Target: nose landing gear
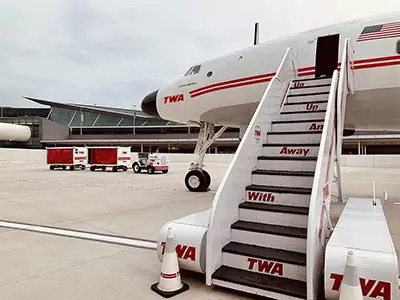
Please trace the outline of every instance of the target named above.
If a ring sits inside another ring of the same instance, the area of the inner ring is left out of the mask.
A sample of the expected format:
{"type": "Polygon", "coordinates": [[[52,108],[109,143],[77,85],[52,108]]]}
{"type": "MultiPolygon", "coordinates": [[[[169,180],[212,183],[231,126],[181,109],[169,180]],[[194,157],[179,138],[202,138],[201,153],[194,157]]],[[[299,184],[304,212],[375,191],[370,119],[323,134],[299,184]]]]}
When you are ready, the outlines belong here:
{"type": "Polygon", "coordinates": [[[201,126],[198,140],[196,146],[195,152],[196,158],[196,162],[192,163],[188,172],[185,177],[185,184],[188,190],[192,192],[204,192],[208,191],[211,183],[211,177],[208,172],[203,169],[204,165],[203,163],[207,149],[213,144],[215,140],[219,138],[223,133],[226,130],[227,126],[221,127],[215,134],[214,127],[215,129],[215,124],[208,122],[201,122],[201,126]]]}

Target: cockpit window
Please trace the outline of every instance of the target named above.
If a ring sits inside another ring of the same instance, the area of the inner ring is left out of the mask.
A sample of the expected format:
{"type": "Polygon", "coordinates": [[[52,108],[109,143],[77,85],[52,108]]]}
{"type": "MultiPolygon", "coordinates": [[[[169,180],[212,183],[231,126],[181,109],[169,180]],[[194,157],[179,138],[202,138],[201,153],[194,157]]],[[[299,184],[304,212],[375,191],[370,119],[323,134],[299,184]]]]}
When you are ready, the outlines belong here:
{"type": "Polygon", "coordinates": [[[193,75],[199,73],[201,66],[202,65],[195,65],[197,66],[193,66],[190,68],[189,69],[186,73],[185,76],[188,76],[193,75]]]}

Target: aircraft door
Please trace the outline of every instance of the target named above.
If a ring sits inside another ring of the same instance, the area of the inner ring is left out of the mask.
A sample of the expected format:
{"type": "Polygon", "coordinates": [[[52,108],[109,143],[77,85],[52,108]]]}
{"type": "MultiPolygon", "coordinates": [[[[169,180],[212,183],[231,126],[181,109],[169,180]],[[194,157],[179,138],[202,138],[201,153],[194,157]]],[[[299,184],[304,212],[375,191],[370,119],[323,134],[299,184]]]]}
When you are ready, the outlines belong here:
{"type": "Polygon", "coordinates": [[[332,76],[334,70],[337,69],[338,62],[339,42],[339,34],[331,35],[319,37],[318,36],[315,62],[315,78],[326,76],[332,76]]]}

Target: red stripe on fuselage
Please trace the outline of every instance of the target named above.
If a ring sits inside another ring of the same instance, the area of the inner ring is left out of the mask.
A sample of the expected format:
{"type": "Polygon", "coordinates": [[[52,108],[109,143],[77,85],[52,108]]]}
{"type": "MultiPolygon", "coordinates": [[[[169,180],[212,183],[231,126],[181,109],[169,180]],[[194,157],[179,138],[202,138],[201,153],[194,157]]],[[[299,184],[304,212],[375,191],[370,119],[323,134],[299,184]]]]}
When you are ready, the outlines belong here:
{"type": "Polygon", "coordinates": [[[246,81],[258,79],[269,77],[271,77],[275,75],[275,73],[270,73],[268,74],[264,74],[247,77],[230,80],[213,84],[206,86],[190,91],[190,94],[195,93],[208,89],[220,86],[225,85],[246,81]]]}
{"type": "Polygon", "coordinates": [[[271,80],[273,78],[271,77],[269,78],[268,78],[257,80],[242,82],[234,84],[229,85],[219,86],[214,88],[201,91],[197,93],[193,93],[192,92],[191,97],[194,98],[201,95],[217,91],[232,88],[239,87],[249,85],[257,84],[267,82],[271,80]]]}
{"type": "MultiPolygon", "coordinates": [[[[196,89],[189,92],[192,98],[193,98],[209,93],[226,89],[250,85],[262,83],[269,82],[276,73],[270,73],[268,74],[264,74],[241,78],[217,83],[196,89]]],[[[354,69],[363,69],[396,65],[400,65],[400,54],[395,56],[379,57],[375,58],[363,59],[354,61],[354,69]],[[373,63],[375,62],[381,62],[379,63],[373,63]]],[[[298,77],[310,76],[315,75],[315,66],[308,67],[298,68],[298,77]]],[[[340,67],[341,63],[338,63],[338,67],[340,67]]]]}

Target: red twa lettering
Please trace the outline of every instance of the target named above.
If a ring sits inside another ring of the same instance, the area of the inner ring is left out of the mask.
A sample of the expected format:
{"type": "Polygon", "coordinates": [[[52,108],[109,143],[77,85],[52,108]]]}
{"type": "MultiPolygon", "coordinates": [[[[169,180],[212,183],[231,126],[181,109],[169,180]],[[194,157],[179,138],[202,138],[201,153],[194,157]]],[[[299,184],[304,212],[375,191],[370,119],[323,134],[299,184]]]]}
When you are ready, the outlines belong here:
{"type": "Polygon", "coordinates": [[[260,259],[248,258],[247,260],[249,263],[248,269],[250,270],[254,270],[255,269],[259,272],[267,273],[267,274],[283,276],[283,265],[284,264],[270,261],[264,261],[260,259]],[[257,268],[255,268],[256,266],[257,264],[257,268]]]}
{"type": "MultiPolygon", "coordinates": [[[[360,278],[360,284],[363,296],[367,296],[373,298],[381,297],[385,300],[391,300],[391,282],[378,281],[371,279],[368,280],[364,278],[360,278]]],[[[334,280],[332,287],[332,291],[339,291],[341,284],[343,280],[343,275],[331,273],[330,278],[334,280]]]]}
{"type": "Polygon", "coordinates": [[[321,124],[317,125],[316,123],[312,123],[309,129],[310,130],[323,130],[323,124],[321,124]]]}
{"type": "MultiPolygon", "coordinates": [[[[177,256],[179,259],[183,259],[195,261],[196,255],[196,247],[192,246],[183,245],[177,244],[176,247],[177,256]]],[[[161,243],[162,251],[162,255],[164,255],[165,247],[166,243],[164,242],[161,243]]]]}
{"type": "Polygon", "coordinates": [[[169,103],[173,103],[177,102],[184,101],[184,96],[183,94],[179,94],[177,95],[169,96],[165,96],[164,99],[164,104],[169,103]]]}

